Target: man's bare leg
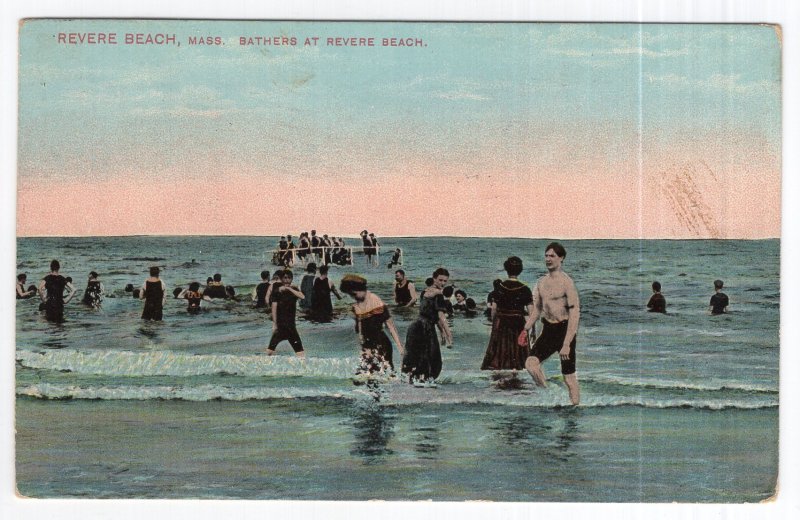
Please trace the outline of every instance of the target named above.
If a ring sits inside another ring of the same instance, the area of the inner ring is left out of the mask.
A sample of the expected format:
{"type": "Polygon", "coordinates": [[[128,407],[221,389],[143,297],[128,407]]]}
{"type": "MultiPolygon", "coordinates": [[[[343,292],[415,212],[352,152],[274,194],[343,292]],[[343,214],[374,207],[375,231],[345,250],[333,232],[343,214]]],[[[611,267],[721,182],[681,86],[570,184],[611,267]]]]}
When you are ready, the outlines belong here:
{"type": "Polygon", "coordinates": [[[580,400],[580,391],[576,372],[572,374],[566,375],[565,374],[564,379],[565,383],[568,389],[570,400],[573,405],[578,405],[580,400]]]}
{"type": "Polygon", "coordinates": [[[534,356],[529,356],[525,363],[525,367],[532,377],[534,381],[538,386],[542,387],[546,387],[546,379],[544,374],[541,368],[541,364],[538,358],[534,356]]]}

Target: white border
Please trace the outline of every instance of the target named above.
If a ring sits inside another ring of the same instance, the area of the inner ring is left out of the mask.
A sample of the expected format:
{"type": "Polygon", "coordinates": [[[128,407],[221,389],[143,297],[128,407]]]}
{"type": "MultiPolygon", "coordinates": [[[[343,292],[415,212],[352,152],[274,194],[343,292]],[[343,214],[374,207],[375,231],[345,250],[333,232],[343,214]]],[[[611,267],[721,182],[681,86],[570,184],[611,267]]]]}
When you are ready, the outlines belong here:
{"type": "Polygon", "coordinates": [[[319,1],[307,0],[264,1],[156,0],[10,0],[0,4],[1,92],[0,103],[0,204],[1,271],[8,284],[0,304],[3,361],[0,369],[0,517],[12,519],[42,518],[81,519],[107,518],[130,519],[170,517],[200,519],[224,517],[247,518],[306,518],[345,519],[377,517],[406,518],[416,515],[440,519],[468,517],[537,518],[562,516],[584,518],[719,518],[729,520],[756,518],[800,518],[800,458],[798,454],[798,372],[800,368],[798,320],[792,318],[800,310],[793,298],[800,288],[796,269],[800,264],[797,229],[792,227],[798,220],[798,101],[800,89],[797,54],[800,49],[800,7],[791,0],[702,0],[681,2],[665,0],[625,0],[607,1],[573,0],[530,2],[511,0],[499,2],[411,0],[390,3],[365,0],[319,1]],[[11,299],[11,275],[16,269],[15,241],[18,19],[28,17],[85,17],[251,19],[565,21],[779,23],[783,30],[783,180],[781,293],[790,297],[781,300],[781,380],[779,497],[772,503],[752,505],[556,504],[526,503],[395,503],[390,506],[368,502],[291,502],[164,500],[27,500],[14,497],[14,434],[13,430],[14,384],[14,303],[11,299]]]}

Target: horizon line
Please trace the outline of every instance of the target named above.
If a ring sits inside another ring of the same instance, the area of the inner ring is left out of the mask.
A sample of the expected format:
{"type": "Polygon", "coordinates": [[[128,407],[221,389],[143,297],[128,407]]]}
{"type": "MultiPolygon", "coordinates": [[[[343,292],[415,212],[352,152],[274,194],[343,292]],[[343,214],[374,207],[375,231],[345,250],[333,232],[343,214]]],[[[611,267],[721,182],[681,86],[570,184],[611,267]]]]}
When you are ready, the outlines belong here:
{"type": "MultiPolygon", "coordinates": [[[[751,237],[727,237],[723,238],[711,237],[573,237],[555,238],[551,236],[491,236],[469,235],[380,235],[378,239],[453,238],[498,239],[538,240],[663,240],[746,240],[750,241],[769,240],[780,240],[781,236],[751,237]]],[[[222,234],[124,234],[116,235],[110,234],[108,235],[17,235],[16,239],[25,238],[147,238],[198,238],[207,237],[211,238],[228,237],[253,238],[279,238],[287,235],[222,234]]],[[[360,239],[360,235],[330,235],[345,238],[360,239]]],[[[292,234],[293,239],[300,236],[292,234]]]]}

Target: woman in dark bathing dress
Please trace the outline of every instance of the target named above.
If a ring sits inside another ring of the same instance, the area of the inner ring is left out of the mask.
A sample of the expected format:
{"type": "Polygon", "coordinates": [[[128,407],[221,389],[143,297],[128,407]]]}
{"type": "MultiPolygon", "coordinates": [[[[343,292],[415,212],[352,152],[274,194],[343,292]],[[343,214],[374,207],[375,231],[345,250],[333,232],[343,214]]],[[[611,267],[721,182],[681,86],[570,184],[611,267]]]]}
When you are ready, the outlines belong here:
{"type": "Polygon", "coordinates": [[[150,268],[150,276],[144,283],[139,297],[144,300],[142,319],[153,321],[161,321],[163,317],[163,306],[165,302],[166,294],[166,287],[163,281],[159,278],[160,268],[155,266],[150,268]]]}
{"type": "Polygon", "coordinates": [[[367,374],[382,373],[393,370],[392,345],[384,330],[387,327],[402,357],[404,349],[393,321],[387,307],[379,297],[368,291],[366,279],[357,275],[348,274],[343,277],[340,286],[341,291],[351,296],[356,301],[352,308],[356,322],[355,329],[359,336],[362,350],[361,355],[361,361],[358,372],[367,374]]]}
{"type": "Polygon", "coordinates": [[[452,336],[446,318],[447,307],[442,292],[449,278],[449,272],[442,267],[433,272],[433,285],[423,291],[419,299],[420,305],[419,317],[408,329],[406,339],[406,352],[403,360],[402,371],[409,375],[409,382],[417,382],[422,383],[431,382],[440,375],[442,368],[442,360],[437,331],[437,326],[441,329],[446,345],[452,345],[452,336]]]}
{"type": "Polygon", "coordinates": [[[492,328],[487,350],[481,366],[481,370],[522,370],[525,366],[525,361],[528,356],[528,347],[517,344],[517,338],[524,328],[526,319],[528,315],[528,306],[533,303],[532,291],[528,286],[518,280],[517,276],[523,271],[523,265],[521,259],[517,257],[510,257],[505,261],[504,266],[509,278],[504,281],[497,280],[493,291],[491,308],[492,328]]]}
{"type": "Polygon", "coordinates": [[[39,292],[42,298],[43,302],[40,306],[40,310],[44,310],[47,321],[55,323],[60,323],[64,322],[64,306],[71,300],[75,293],[75,289],[69,281],[59,273],[60,268],[60,264],[57,260],[53,260],[50,265],[51,272],[44,277],[40,283],[39,292]],[[64,292],[67,288],[70,292],[65,299],[64,292]]]}

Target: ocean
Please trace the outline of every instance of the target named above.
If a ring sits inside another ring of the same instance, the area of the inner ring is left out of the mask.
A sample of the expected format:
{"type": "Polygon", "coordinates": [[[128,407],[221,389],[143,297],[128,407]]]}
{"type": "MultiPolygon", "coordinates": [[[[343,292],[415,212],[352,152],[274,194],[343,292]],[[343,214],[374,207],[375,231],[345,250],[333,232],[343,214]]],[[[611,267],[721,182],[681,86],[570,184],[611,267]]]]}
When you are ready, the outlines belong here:
{"type": "MultiPolygon", "coordinates": [[[[270,260],[277,237],[142,237],[18,238],[18,269],[34,284],[48,272],[50,259],[57,258],[80,292],[67,307],[65,324],[48,324],[38,312],[38,300],[16,301],[16,474],[19,493],[27,497],[144,498],[606,502],[758,502],[774,495],[778,471],[780,240],[563,240],[567,253],[563,269],[574,279],[582,301],[576,353],[582,404],[571,408],[556,356],[543,363],[550,385],[537,389],[526,372],[519,375],[522,385],[499,386],[490,373],[479,370],[491,328],[483,314],[451,319],[455,348],[442,350],[444,367],[437,388],[415,388],[400,378],[368,388],[351,383],[360,356],[347,296],[334,303],[334,322],[322,324],[297,320],[308,358],[301,362],[284,342],[274,358],[264,355],[271,331],[271,321],[244,301],[207,304],[201,315],[188,315],[184,301],[168,299],[162,323],[141,322],[141,303],[124,290],[126,284],[142,285],[150,265],[159,265],[169,290],[221,272],[224,283],[245,295],[258,283],[261,269],[274,270],[270,260]],[[98,271],[107,293],[100,310],[84,307],[79,301],[90,270],[98,271]],[[731,313],[713,317],[706,312],[716,278],[724,279],[731,313]],[[667,315],[645,312],[652,281],[661,281],[668,308],[667,315]]],[[[407,275],[419,288],[437,266],[447,267],[452,282],[483,306],[494,279],[503,277],[502,262],[511,255],[522,257],[525,269],[520,278],[531,286],[544,274],[544,239],[468,238],[384,238],[383,248],[402,247],[407,275]]],[[[354,267],[332,267],[329,275],[337,284],[344,272],[365,275],[373,292],[391,304],[393,273],[384,254],[375,268],[357,254],[354,267]]],[[[415,309],[391,309],[402,337],[417,314],[415,309]]],[[[303,268],[296,267],[294,283],[299,284],[303,268]]]]}

